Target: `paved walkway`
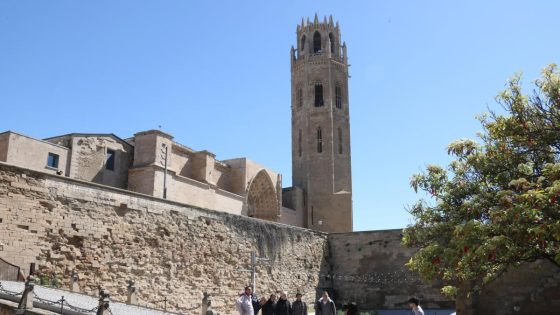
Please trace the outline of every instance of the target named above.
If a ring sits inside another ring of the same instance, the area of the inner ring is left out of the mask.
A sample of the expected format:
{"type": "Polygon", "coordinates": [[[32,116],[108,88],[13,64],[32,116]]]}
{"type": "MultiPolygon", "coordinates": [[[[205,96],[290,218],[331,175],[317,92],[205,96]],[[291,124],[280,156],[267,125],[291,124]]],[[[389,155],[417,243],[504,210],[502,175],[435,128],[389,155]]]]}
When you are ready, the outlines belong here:
{"type": "MultiPolygon", "coordinates": [[[[78,293],[74,293],[64,290],[51,288],[35,285],[34,290],[36,297],[42,302],[49,304],[58,303],[58,307],[60,308],[59,302],[63,296],[66,303],[64,309],[73,309],[75,311],[79,309],[79,312],[85,314],[95,314],[95,311],[98,305],[98,299],[99,298],[78,293]]],[[[110,301],[110,310],[113,315],[128,315],[132,314],[137,315],[179,314],[182,313],[175,313],[129,305],[120,302],[110,301]]],[[[0,284],[3,290],[13,293],[17,293],[20,294],[24,289],[24,282],[1,281],[0,284]]],[[[0,289],[0,293],[7,293],[2,291],[0,289]]]]}

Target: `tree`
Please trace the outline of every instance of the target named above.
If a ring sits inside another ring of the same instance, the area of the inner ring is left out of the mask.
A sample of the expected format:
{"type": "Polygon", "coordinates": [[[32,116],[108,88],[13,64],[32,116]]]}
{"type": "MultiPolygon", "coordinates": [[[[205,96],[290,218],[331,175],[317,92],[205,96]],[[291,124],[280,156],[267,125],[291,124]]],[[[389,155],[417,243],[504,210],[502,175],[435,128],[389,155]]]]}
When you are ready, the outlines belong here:
{"type": "Polygon", "coordinates": [[[523,95],[520,74],[508,81],[507,88],[495,98],[503,108],[505,115],[494,112],[478,117],[484,130],[479,135],[480,141],[465,139],[454,141],[448,147],[448,153],[454,158],[446,168],[430,165],[421,173],[412,176],[411,185],[414,190],[428,192],[430,200],[420,200],[408,209],[416,221],[404,230],[403,244],[410,247],[418,247],[419,251],[409,260],[407,267],[428,279],[443,279],[446,285],[442,289],[443,293],[451,296],[457,293],[457,285],[467,282],[474,284],[468,292],[475,292],[507,270],[525,263],[545,258],[560,267],[560,73],[554,64],[543,69],[540,79],[535,80],[535,88],[530,95],[523,95]]]}

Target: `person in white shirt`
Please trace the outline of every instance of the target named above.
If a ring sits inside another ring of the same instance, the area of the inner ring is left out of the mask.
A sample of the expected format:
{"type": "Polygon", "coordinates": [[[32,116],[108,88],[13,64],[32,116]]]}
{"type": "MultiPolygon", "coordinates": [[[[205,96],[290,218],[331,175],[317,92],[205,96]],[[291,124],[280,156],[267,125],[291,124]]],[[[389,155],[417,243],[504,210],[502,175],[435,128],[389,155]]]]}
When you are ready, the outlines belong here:
{"type": "Polygon", "coordinates": [[[420,302],[418,298],[413,297],[408,300],[409,306],[410,307],[412,311],[411,315],[425,315],[424,311],[423,310],[419,304],[420,302]]]}
{"type": "Polygon", "coordinates": [[[245,289],[244,293],[240,294],[239,298],[236,301],[236,308],[240,315],[254,315],[254,311],[252,301],[253,301],[252,294],[252,287],[248,286],[245,289]]]}

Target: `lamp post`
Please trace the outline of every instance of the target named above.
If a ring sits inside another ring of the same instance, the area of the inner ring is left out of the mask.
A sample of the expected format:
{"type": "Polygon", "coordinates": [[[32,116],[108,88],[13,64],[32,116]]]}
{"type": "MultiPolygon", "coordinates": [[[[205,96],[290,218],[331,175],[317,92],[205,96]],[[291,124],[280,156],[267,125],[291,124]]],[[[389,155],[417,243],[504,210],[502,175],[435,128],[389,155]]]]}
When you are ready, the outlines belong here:
{"type": "Polygon", "coordinates": [[[255,251],[251,251],[251,264],[250,269],[243,269],[238,271],[245,272],[251,272],[251,279],[253,291],[255,294],[256,290],[256,266],[259,261],[267,261],[270,259],[263,257],[257,257],[255,251]]]}

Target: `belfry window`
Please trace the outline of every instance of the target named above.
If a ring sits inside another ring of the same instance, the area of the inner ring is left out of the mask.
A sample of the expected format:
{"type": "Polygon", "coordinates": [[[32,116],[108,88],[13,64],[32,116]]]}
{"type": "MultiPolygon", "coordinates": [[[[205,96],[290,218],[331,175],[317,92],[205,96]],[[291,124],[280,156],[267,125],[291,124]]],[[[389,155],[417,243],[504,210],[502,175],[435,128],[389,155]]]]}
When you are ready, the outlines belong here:
{"type": "Polygon", "coordinates": [[[305,48],[306,37],[304,34],[301,40],[300,51],[300,53],[303,53],[305,48]]]}
{"type": "Polygon", "coordinates": [[[342,90],[340,86],[338,85],[336,85],[335,88],[335,104],[336,108],[341,109],[342,107],[342,90]]]}
{"type": "Polygon", "coordinates": [[[323,148],[323,144],[322,131],[321,127],[318,127],[317,130],[317,151],[318,153],[322,153],[323,148]]]}
{"type": "Polygon", "coordinates": [[[313,39],[313,52],[316,53],[320,52],[321,50],[321,36],[319,32],[317,30],[314,34],[313,39]]]}
{"type": "Polygon", "coordinates": [[[330,47],[331,53],[335,54],[335,44],[334,37],[332,33],[329,33],[330,47]]]}
{"type": "Polygon", "coordinates": [[[302,131],[303,130],[299,129],[298,138],[298,156],[301,157],[302,155],[302,131]]]}
{"type": "Polygon", "coordinates": [[[296,96],[297,100],[296,99],[298,108],[303,106],[303,92],[301,87],[298,87],[296,96]]]}
{"type": "Polygon", "coordinates": [[[342,132],[341,128],[338,128],[338,153],[341,154],[343,153],[343,149],[342,136],[342,132]]]}
{"type": "Polygon", "coordinates": [[[323,92],[323,87],[321,83],[316,83],[314,89],[315,98],[315,102],[314,103],[315,107],[320,107],[324,105],[323,92]]]}

